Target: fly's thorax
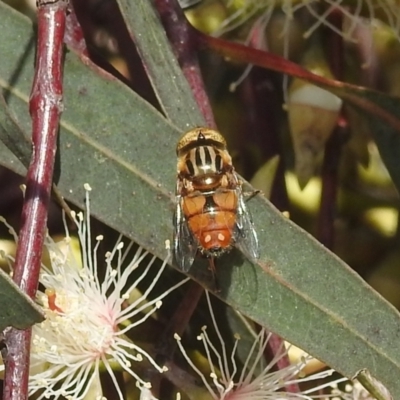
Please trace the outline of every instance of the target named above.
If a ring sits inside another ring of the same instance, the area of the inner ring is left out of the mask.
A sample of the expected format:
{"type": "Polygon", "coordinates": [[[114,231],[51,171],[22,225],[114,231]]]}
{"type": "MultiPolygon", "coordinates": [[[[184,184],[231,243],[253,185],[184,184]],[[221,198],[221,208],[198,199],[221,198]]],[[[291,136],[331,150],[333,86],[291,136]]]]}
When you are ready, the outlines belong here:
{"type": "Polygon", "coordinates": [[[231,158],[226,150],[217,149],[215,146],[198,146],[191,149],[182,157],[180,162],[177,168],[181,168],[180,172],[184,172],[187,177],[194,178],[199,178],[204,176],[221,175],[232,168],[231,158]]]}
{"type": "Polygon", "coordinates": [[[233,169],[231,157],[226,149],[226,144],[225,140],[220,133],[208,128],[196,128],[183,135],[177,146],[178,163],[177,167],[178,171],[178,177],[183,183],[182,187],[186,193],[197,190],[204,192],[215,190],[220,187],[228,187],[230,182],[228,175],[233,173],[233,169]]]}
{"type": "Polygon", "coordinates": [[[224,177],[224,175],[221,175],[211,174],[209,175],[204,175],[195,177],[191,179],[191,184],[194,189],[201,192],[208,192],[217,189],[223,185],[224,177]]]}

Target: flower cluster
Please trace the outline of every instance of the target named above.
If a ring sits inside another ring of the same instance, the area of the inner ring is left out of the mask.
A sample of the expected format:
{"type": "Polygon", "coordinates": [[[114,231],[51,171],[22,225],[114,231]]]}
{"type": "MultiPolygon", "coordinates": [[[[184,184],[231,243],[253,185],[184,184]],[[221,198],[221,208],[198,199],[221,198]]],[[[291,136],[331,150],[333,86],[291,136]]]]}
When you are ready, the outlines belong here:
{"type": "Polygon", "coordinates": [[[305,382],[326,378],[332,374],[333,370],[325,371],[304,377],[298,377],[311,357],[305,355],[299,362],[277,370],[272,369],[282,358],[287,356],[288,351],[283,344],[271,361],[265,364],[264,354],[271,335],[266,333],[265,329],[261,329],[258,335],[254,334],[255,339],[240,372],[236,362],[236,354],[240,337],[236,334],[232,350],[228,353],[226,344],[216,322],[208,292],[205,292],[214,328],[219,341],[219,347],[212,343],[207,333],[207,329],[203,326],[202,333],[197,337],[203,344],[210,371],[210,380],[206,378],[200,370],[189,357],[182,344],[179,335],[174,335],[182,354],[194,371],[198,374],[213,400],[244,400],[251,399],[255,400],[296,399],[307,399],[326,398],[326,395],[311,394],[331,385],[330,383],[313,387],[312,389],[298,393],[292,393],[287,390],[290,386],[305,382]],[[216,360],[216,366],[213,360],[216,360]]]}
{"type": "Polygon", "coordinates": [[[302,9],[305,9],[314,22],[303,35],[306,39],[308,37],[321,26],[327,27],[349,41],[355,41],[354,37],[354,33],[358,25],[372,26],[377,17],[384,17],[385,22],[392,28],[395,35],[400,41],[400,8],[398,3],[388,0],[377,0],[360,1],[355,5],[351,5],[341,0],[324,0],[321,2],[314,0],[306,0],[299,2],[290,0],[281,2],[268,0],[245,0],[229,7],[232,11],[229,16],[221,24],[215,34],[220,35],[232,30],[243,24],[246,21],[258,15],[260,16],[257,23],[261,26],[265,27],[268,23],[274,10],[281,9],[286,16],[286,20],[283,27],[282,35],[287,35],[291,22],[295,13],[302,9]],[[346,23],[344,29],[340,30],[329,21],[329,16],[337,10],[341,11],[346,19],[346,23]]]}
{"type": "Polygon", "coordinates": [[[138,285],[148,274],[156,258],[155,255],[147,262],[148,252],[139,246],[133,257],[129,256],[132,251],[133,242],[126,248],[120,237],[111,251],[106,254],[104,262],[105,268],[104,279],[100,281],[99,272],[103,264],[97,253],[104,236],[96,237],[93,251],[90,223],[89,185],[85,185],[86,193],[86,213],[71,214],[77,227],[80,251],[74,253],[74,241],[70,236],[66,225],[66,238],[56,244],[49,236],[45,243],[50,259],[50,267],[43,266],[39,282],[45,289],[44,293],[38,292],[37,300],[42,306],[46,317],[45,321],[33,327],[29,389],[29,395],[38,394],[38,400],[52,396],[56,399],[62,396],[72,399],[84,399],[89,393],[96,398],[103,398],[99,381],[99,372],[106,370],[110,376],[121,400],[123,396],[115,375],[114,370],[123,371],[135,379],[142,390],[150,388],[150,384],[140,377],[134,364],[145,361],[159,372],[164,372],[165,368],[157,364],[149,353],[127,337],[127,333],[145,321],[161,306],[163,298],[188,279],[183,280],[155,298],[147,300],[148,296],[158,281],[166,266],[166,260],[158,270],[150,284],[143,293],[139,292],[138,285]],[[131,277],[135,270],[137,276],[133,283],[131,277]]]}

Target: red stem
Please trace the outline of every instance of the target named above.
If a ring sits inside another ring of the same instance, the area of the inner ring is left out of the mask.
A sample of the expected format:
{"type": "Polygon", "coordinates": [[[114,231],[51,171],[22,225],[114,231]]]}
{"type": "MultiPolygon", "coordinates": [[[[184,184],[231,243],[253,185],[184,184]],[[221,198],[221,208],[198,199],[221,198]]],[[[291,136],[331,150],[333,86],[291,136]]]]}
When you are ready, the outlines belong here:
{"type": "Polygon", "coordinates": [[[241,44],[210,36],[207,35],[193,28],[193,36],[199,48],[209,49],[226,58],[233,61],[243,62],[247,64],[252,64],[275,71],[279,73],[283,73],[303,79],[308,80],[316,84],[338,90],[348,87],[358,88],[356,86],[333,80],[314,74],[303,68],[297,64],[275,54],[262,50],[255,49],[241,44]]]}
{"type": "MultiPolygon", "coordinates": [[[[328,39],[327,42],[329,60],[330,66],[335,79],[342,80],[344,76],[344,39],[337,33],[329,29],[327,32],[328,39]]],[[[330,14],[329,19],[330,23],[335,26],[338,30],[342,30],[343,22],[343,14],[340,9],[336,9],[330,14]]]]}
{"type": "Polygon", "coordinates": [[[341,150],[349,135],[347,123],[345,117],[340,117],[338,125],[327,142],[325,149],[325,154],[321,173],[322,185],[321,198],[316,237],[327,248],[332,249],[334,245],[335,234],[334,223],[336,216],[336,207],[338,187],[338,178],[341,150]]]}
{"type": "MultiPolygon", "coordinates": [[[[156,346],[157,360],[164,365],[169,364],[173,359],[177,344],[174,335],[176,333],[180,336],[182,336],[193,314],[204,291],[204,288],[194,281],[191,281],[188,285],[184,296],[178,306],[170,317],[168,322],[160,337],[156,346]]],[[[162,375],[158,374],[152,376],[151,382],[153,388],[157,388],[159,393],[162,388],[163,382],[162,375]]],[[[173,382],[173,372],[168,378],[173,382]]],[[[161,398],[159,394],[157,398],[161,398]]]]}
{"type": "MultiPolygon", "coordinates": [[[[27,295],[33,298],[37,289],[41,264],[42,249],[46,233],[47,219],[47,210],[49,202],[56,148],[59,119],[62,108],[62,76],[63,42],[65,28],[67,1],[57,0],[47,4],[45,0],[38,0],[38,31],[36,69],[30,101],[30,112],[32,119],[32,139],[33,149],[31,163],[28,170],[25,199],[22,212],[22,225],[19,236],[13,279],[27,295]]],[[[31,330],[20,331],[12,328],[6,333],[7,356],[3,400],[23,400],[28,398],[29,359],[31,335],[31,330]]]]}
{"type": "Polygon", "coordinates": [[[158,11],[176,57],[185,76],[191,88],[194,97],[209,127],[215,128],[216,125],[210,103],[204,85],[198,61],[195,42],[193,40],[193,29],[189,24],[177,0],[155,0],[154,3],[158,11]]]}
{"type": "MultiPolygon", "coordinates": [[[[289,211],[289,203],[284,176],[285,170],[284,159],[281,141],[278,134],[278,122],[280,117],[282,117],[282,98],[278,94],[278,85],[281,85],[281,81],[275,78],[276,74],[254,66],[248,76],[241,85],[239,89],[244,107],[246,118],[247,128],[241,137],[244,149],[249,141],[262,151],[262,162],[270,159],[276,155],[280,155],[279,165],[272,186],[270,200],[280,211],[289,211]]],[[[245,177],[252,176],[255,170],[250,170],[251,174],[244,174],[245,177]]]]}
{"type": "Polygon", "coordinates": [[[182,336],[193,314],[204,291],[204,288],[194,281],[191,281],[186,290],[184,297],[170,318],[168,323],[158,343],[157,348],[159,355],[163,357],[166,361],[170,361],[173,357],[177,345],[173,335],[176,333],[180,336],[182,336]]]}
{"type": "MultiPolygon", "coordinates": [[[[326,144],[323,164],[321,173],[322,187],[317,229],[317,239],[328,248],[333,249],[335,238],[335,234],[334,223],[336,215],[337,205],[338,177],[341,151],[344,140],[347,135],[347,123],[342,110],[340,119],[330,138],[326,144]]],[[[329,53],[328,55],[331,69],[335,79],[342,79],[344,68],[344,47],[343,38],[338,34],[330,30],[327,32],[329,53]]],[[[342,11],[338,9],[331,13],[329,18],[331,23],[340,30],[342,29],[343,19],[342,11]]]]}
{"type": "MultiPolygon", "coordinates": [[[[266,362],[270,362],[275,356],[279,355],[283,352],[286,351],[284,345],[284,341],[281,337],[274,333],[272,333],[268,341],[268,344],[264,352],[266,358],[266,362]]],[[[272,366],[271,371],[284,370],[282,369],[288,368],[291,364],[288,353],[282,357],[272,366]]],[[[294,382],[285,386],[285,391],[289,393],[300,393],[300,388],[298,383],[294,382]]],[[[264,335],[268,335],[267,331],[264,335]]]]}

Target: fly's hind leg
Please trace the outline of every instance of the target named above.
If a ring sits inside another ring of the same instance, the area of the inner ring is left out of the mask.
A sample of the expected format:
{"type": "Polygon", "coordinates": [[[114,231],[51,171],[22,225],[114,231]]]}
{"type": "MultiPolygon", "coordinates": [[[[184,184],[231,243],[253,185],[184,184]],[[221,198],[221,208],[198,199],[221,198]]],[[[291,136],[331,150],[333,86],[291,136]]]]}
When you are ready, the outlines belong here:
{"type": "Polygon", "coordinates": [[[239,186],[241,187],[243,196],[246,203],[250,200],[254,198],[256,196],[260,194],[263,195],[263,193],[261,190],[252,188],[248,191],[245,191],[244,188],[244,184],[245,182],[241,179],[239,179],[238,182],[239,186]]]}
{"type": "Polygon", "coordinates": [[[218,281],[217,273],[215,263],[215,258],[214,256],[210,256],[208,257],[209,263],[209,269],[212,273],[214,284],[214,288],[215,292],[220,292],[221,290],[218,281]]]}

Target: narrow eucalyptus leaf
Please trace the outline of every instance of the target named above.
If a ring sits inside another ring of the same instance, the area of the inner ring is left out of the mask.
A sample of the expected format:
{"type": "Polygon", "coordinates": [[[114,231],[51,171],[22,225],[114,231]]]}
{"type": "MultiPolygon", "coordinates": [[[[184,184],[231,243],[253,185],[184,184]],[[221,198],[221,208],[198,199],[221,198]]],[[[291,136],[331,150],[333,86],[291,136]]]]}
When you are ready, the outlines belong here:
{"type": "Polygon", "coordinates": [[[123,16],[134,41],[138,49],[147,71],[157,97],[168,119],[183,130],[188,130],[194,126],[200,126],[204,124],[204,120],[197,106],[188,83],[184,77],[176,59],[173,53],[152,1],[146,0],[117,0],[123,16]]]}
{"type": "Polygon", "coordinates": [[[7,327],[12,326],[18,329],[25,329],[44,320],[44,317],[40,309],[29,297],[24,294],[6,273],[0,268],[0,332],[4,330],[7,327]]]}

